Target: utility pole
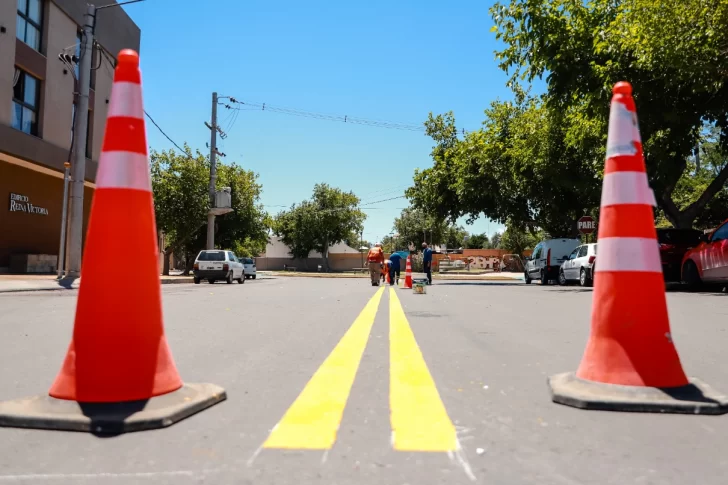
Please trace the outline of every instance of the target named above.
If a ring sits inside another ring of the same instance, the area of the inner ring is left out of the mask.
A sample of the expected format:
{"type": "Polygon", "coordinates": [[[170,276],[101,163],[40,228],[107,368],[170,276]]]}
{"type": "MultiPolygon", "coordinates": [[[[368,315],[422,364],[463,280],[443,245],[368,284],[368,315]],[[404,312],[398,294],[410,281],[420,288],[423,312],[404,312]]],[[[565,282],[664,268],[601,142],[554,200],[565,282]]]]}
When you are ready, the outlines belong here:
{"type": "Polygon", "coordinates": [[[215,215],[212,210],[215,206],[216,180],[216,157],[217,151],[216,146],[217,124],[217,111],[218,97],[217,92],[212,92],[212,99],[211,125],[208,125],[211,131],[210,152],[210,180],[209,184],[210,210],[208,213],[207,224],[207,242],[206,246],[208,250],[214,249],[214,237],[215,215]]]}
{"type": "Polygon", "coordinates": [[[75,161],[72,168],[71,218],[69,236],[69,270],[67,276],[74,278],[80,276],[82,256],[83,235],[84,191],[89,98],[93,45],[93,35],[96,11],[95,6],[88,4],[84,21],[80,60],[79,61],[78,100],[74,130],[76,138],[75,161]]]}
{"type": "Polygon", "coordinates": [[[64,164],[64,182],[61,224],[61,230],[57,268],[57,279],[62,279],[64,270],[65,256],[67,218],[68,198],[69,175],[71,164],[67,160],[64,164]]]}

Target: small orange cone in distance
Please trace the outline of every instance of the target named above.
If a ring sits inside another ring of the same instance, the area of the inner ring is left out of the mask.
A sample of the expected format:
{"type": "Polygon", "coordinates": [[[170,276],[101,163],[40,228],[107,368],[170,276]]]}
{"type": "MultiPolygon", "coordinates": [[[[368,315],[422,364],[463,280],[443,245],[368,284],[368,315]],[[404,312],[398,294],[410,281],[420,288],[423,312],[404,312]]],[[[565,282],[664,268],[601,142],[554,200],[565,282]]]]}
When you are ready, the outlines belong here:
{"type": "Polygon", "coordinates": [[[145,399],[179,389],[182,383],[168,347],[163,328],[155,217],[148,159],[138,54],[132,51],[122,51],[114,74],[113,87],[86,239],[81,280],[72,342],[61,371],[50,389],[50,395],[57,398],[88,402],[115,402],[145,399]],[[132,256],[135,275],[132,283],[126,278],[108,277],[108,259],[110,254],[126,254],[132,256]]]}
{"type": "Polygon", "coordinates": [[[412,278],[411,257],[410,255],[407,256],[406,265],[406,272],[404,284],[403,288],[411,289],[413,286],[412,278]]]}
{"type": "Polygon", "coordinates": [[[581,408],[602,410],[720,414],[728,412],[728,399],[695,379],[687,380],[671,336],[663,276],[653,215],[654,195],[648,184],[632,89],[629,83],[621,82],[614,86],[610,114],[598,236],[599,263],[596,268],[593,297],[591,333],[580,365],[576,373],[559,374],[549,379],[553,401],[581,408]],[[660,389],[670,388],[669,394],[660,389]]]}

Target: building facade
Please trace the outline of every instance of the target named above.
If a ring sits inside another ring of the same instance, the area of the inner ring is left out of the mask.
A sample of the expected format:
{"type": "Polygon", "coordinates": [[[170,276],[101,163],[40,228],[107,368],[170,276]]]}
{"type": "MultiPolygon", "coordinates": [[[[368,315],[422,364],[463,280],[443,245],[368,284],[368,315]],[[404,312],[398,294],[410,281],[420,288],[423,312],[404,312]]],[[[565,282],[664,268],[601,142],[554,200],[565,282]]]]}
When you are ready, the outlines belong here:
{"type": "MultiPolygon", "coordinates": [[[[63,63],[58,54],[66,54],[71,58],[81,56],[81,27],[87,4],[108,5],[115,0],[0,0],[0,201],[0,271],[8,271],[12,260],[29,255],[59,255],[63,194],[64,161],[74,163],[71,153],[72,133],[77,87],[78,64],[73,62],[63,63]]],[[[113,75],[113,64],[119,51],[125,48],[140,49],[140,30],[119,6],[97,11],[88,117],[87,143],[85,147],[86,159],[84,206],[84,233],[92,199],[98,158],[100,154],[113,75]]]]}

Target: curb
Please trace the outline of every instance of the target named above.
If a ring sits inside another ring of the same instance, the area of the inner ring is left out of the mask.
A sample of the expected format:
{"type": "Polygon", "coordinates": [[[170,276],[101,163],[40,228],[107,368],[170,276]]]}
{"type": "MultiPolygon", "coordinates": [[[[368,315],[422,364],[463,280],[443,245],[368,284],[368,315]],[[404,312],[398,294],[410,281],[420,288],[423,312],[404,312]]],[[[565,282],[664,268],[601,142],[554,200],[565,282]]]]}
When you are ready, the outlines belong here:
{"type": "MultiPolygon", "coordinates": [[[[56,286],[39,288],[14,288],[4,289],[0,288],[0,294],[5,293],[39,292],[40,291],[55,291],[74,290],[78,290],[78,286],[66,287],[57,284],[56,286]]],[[[185,278],[165,279],[161,279],[159,284],[189,284],[193,283],[192,277],[183,277],[185,278]]]]}

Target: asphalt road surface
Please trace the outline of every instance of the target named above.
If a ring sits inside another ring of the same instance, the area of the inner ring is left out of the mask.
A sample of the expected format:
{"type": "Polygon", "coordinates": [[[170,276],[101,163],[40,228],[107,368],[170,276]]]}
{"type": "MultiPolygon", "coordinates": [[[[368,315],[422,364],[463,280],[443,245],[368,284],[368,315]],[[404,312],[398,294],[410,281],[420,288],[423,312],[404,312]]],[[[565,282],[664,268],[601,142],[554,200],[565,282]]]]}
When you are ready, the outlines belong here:
{"type": "MultiPolygon", "coordinates": [[[[576,369],[588,335],[591,291],[578,288],[544,287],[519,283],[437,282],[420,296],[410,290],[373,288],[364,279],[275,278],[238,284],[168,285],[163,288],[166,332],[178,369],[186,382],[212,382],[227,389],[228,400],[169,428],[105,438],[79,433],[0,428],[0,484],[277,484],[547,484],[724,484],[728,475],[728,416],[687,416],[583,411],[551,403],[546,382],[547,375],[576,369]]],[[[62,362],[72,330],[76,291],[0,295],[0,400],[46,393],[62,362]]],[[[673,336],[688,374],[699,377],[719,390],[727,391],[728,296],[720,293],[669,293],[668,298],[673,336]]]]}

